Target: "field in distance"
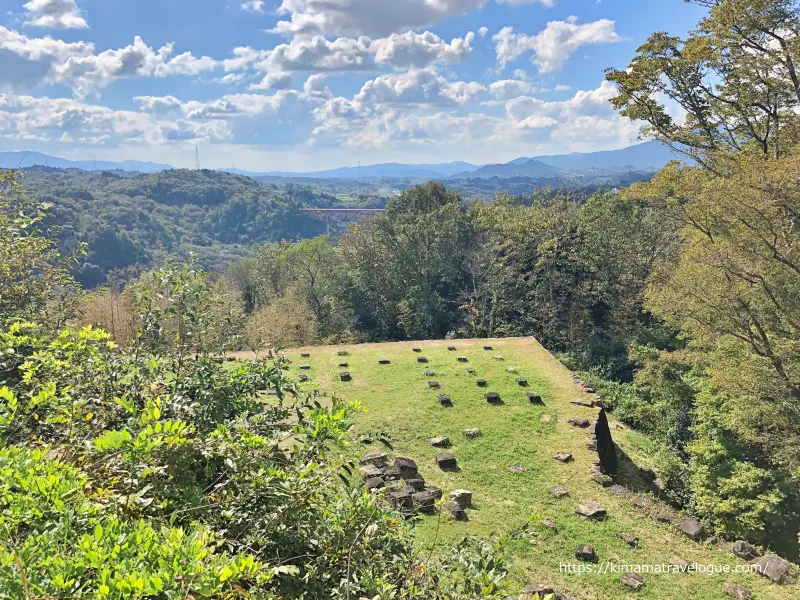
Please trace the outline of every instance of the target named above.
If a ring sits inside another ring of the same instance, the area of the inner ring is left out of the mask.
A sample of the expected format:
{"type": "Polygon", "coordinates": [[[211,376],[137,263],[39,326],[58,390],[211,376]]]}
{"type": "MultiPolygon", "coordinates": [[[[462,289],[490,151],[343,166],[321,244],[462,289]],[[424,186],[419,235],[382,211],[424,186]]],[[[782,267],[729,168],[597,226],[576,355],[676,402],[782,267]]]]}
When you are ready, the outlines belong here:
{"type": "MultiPolygon", "coordinates": [[[[597,453],[588,449],[592,431],[567,423],[572,419],[595,421],[599,409],[571,404],[572,399],[590,403],[595,397],[573,379],[572,374],[531,337],[330,346],[287,350],[293,378],[308,375],[304,388],[358,402],[364,410],[355,417],[355,440],[372,432],[389,434],[393,448],[391,455],[414,458],[425,481],[445,491],[463,489],[473,492],[473,506],[466,511],[468,521],[457,521],[448,516],[420,516],[415,535],[425,543],[440,543],[470,534],[485,536],[510,530],[536,515],[529,539],[514,543],[512,581],[517,592],[532,584],[543,584],[579,600],[642,598],[668,600],[688,598],[714,600],[730,597],[722,591],[728,582],[750,589],[753,599],[791,599],[800,597],[800,585],[777,585],[759,574],[735,572],[748,564],[730,553],[730,543],[692,541],[676,527],[682,516],[657,499],[640,469],[648,467],[639,435],[611,419],[610,427],[622,459],[618,483],[628,489],[603,487],[592,480],[597,453]],[[674,565],[682,563],[709,565],[728,573],[641,573],[645,585],[635,592],[608,565],[674,565]],[[604,520],[590,520],[575,513],[580,504],[594,500],[608,513],[604,520]],[[433,457],[444,450],[456,455],[459,471],[443,472],[433,457]],[[581,563],[575,556],[577,546],[588,545],[596,551],[597,563],[581,563]],[[605,573],[569,573],[561,566],[586,564],[605,573]],[[447,436],[452,444],[446,450],[432,447],[431,438],[447,436]],[[549,489],[556,484],[568,489],[569,495],[558,499],[549,489]],[[499,393],[503,404],[491,405],[484,397],[489,391],[499,393]],[[573,454],[572,462],[562,463],[553,458],[559,451],[573,454]],[[450,397],[453,406],[444,408],[436,397],[441,393],[450,397]],[[526,392],[540,394],[543,404],[531,404],[526,392]],[[481,435],[471,439],[463,430],[480,428],[481,435]],[[617,535],[628,534],[639,540],[633,546],[617,535]],[[341,381],[340,372],[349,372],[352,381],[341,381]],[[478,379],[486,380],[486,387],[477,386],[478,379]]],[[[379,444],[355,445],[356,456],[374,450],[387,451],[379,444]]]]}

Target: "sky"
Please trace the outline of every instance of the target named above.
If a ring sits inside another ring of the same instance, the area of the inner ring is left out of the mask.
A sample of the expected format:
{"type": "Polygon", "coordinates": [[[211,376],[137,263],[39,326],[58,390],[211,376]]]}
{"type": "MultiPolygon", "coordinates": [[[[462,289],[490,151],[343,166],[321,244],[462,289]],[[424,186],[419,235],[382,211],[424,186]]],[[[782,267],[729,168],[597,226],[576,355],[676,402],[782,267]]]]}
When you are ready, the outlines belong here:
{"type": "Polygon", "coordinates": [[[505,162],[518,157],[618,149],[637,141],[638,126],[615,113],[608,101],[615,89],[603,79],[605,68],[624,68],[653,30],[685,35],[704,14],[699,6],[675,0],[0,0],[0,151],[33,150],[71,159],[145,160],[192,168],[198,146],[201,167],[272,171],[307,171],[381,162],[438,163],[461,160],[479,164],[505,162]]]}

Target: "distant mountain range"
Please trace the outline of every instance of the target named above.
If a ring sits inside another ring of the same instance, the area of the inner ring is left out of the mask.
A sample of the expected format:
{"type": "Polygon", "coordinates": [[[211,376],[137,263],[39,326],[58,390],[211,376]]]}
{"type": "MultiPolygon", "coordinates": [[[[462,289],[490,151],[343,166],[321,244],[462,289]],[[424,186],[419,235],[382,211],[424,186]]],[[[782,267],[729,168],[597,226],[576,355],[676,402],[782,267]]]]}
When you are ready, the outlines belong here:
{"type": "MultiPolygon", "coordinates": [[[[220,171],[256,177],[276,177],[355,180],[360,179],[398,178],[417,179],[479,179],[527,177],[532,179],[565,177],[571,174],[583,174],[599,171],[637,171],[654,172],[676,157],[667,147],[657,142],[646,142],[619,150],[534,157],[522,157],[506,163],[490,165],[476,165],[461,161],[437,164],[412,164],[388,163],[357,167],[344,167],[331,170],[308,172],[289,172],[277,171],[255,172],[226,169],[220,171]]],[[[74,161],[33,152],[0,152],[0,168],[22,168],[40,165],[61,168],[75,168],[85,170],[117,170],[147,172],[156,172],[174,168],[169,165],[149,162],[131,161],[74,161]]]]}
{"type": "Polygon", "coordinates": [[[174,168],[169,165],[150,162],[132,161],[123,161],[119,162],[86,160],[80,161],[75,161],[47,155],[36,152],[0,152],[0,169],[24,168],[38,166],[47,166],[55,168],[74,168],[88,171],[95,170],[120,170],[152,173],[174,168]]]}

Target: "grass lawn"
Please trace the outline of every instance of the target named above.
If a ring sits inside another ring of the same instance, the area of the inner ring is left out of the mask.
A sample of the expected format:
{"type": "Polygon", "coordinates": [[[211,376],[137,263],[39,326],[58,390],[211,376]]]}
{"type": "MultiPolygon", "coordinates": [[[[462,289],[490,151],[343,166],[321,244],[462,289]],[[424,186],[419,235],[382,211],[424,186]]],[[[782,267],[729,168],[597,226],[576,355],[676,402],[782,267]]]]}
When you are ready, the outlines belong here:
{"type": "MultiPolygon", "coordinates": [[[[544,583],[580,600],[597,600],[634,598],[671,600],[686,598],[716,600],[726,598],[722,586],[730,581],[750,588],[755,599],[799,599],[800,585],[778,586],[758,574],[734,573],[735,566],[747,564],[726,551],[725,546],[694,542],[680,534],[673,525],[659,523],[654,517],[668,510],[656,500],[648,512],[632,506],[643,492],[617,496],[592,481],[592,463],[598,456],[587,449],[590,432],[570,426],[566,419],[586,418],[593,422],[598,410],[571,405],[570,399],[590,399],[590,395],[574,383],[568,370],[531,338],[502,339],[438,341],[303,348],[287,351],[295,377],[301,364],[311,365],[308,388],[360,403],[365,411],[356,417],[354,433],[382,432],[390,435],[396,455],[413,457],[426,481],[448,491],[460,488],[472,491],[475,498],[466,523],[443,517],[437,534],[437,516],[420,517],[415,530],[419,540],[425,544],[456,539],[466,534],[484,535],[506,531],[537,515],[531,539],[514,545],[512,581],[516,592],[533,583],[544,583]],[[575,547],[586,543],[596,549],[600,570],[605,564],[662,565],[678,557],[686,562],[729,567],[730,573],[642,573],[646,585],[636,592],[622,584],[619,573],[583,574],[561,572],[560,563],[576,564],[575,547]],[[445,473],[436,467],[431,437],[449,436],[461,472],[445,473]],[[608,513],[607,520],[596,522],[574,515],[579,502],[597,500],[608,513]],[[571,494],[565,499],[555,499],[548,490],[554,483],[564,485],[571,494]],[[485,392],[500,392],[504,405],[494,407],[485,401],[485,392]],[[555,453],[563,451],[573,453],[574,461],[565,465],[552,459],[555,453]],[[616,533],[629,532],[640,539],[637,547],[629,547],[616,533]],[[543,397],[544,406],[531,405],[525,391],[535,391],[543,397]],[[450,395],[454,406],[445,409],[436,401],[439,393],[450,395]],[[470,441],[462,430],[479,427],[483,435],[470,441]],[[347,383],[339,381],[338,372],[347,370],[354,379],[347,383]],[[428,380],[439,381],[442,390],[429,389],[428,380]],[[486,389],[475,386],[478,378],[489,381],[486,389]],[[520,387],[515,378],[527,378],[528,387],[520,387]],[[523,473],[508,470],[515,465],[526,467],[523,473]],[[457,356],[467,356],[469,363],[458,363],[457,356]],[[416,362],[421,355],[430,361],[426,364],[416,362]],[[377,364],[383,358],[392,361],[389,365],[377,364]],[[311,352],[311,358],[300,358],[302,352],[311,352]],[[426,369],[436,372],[434,377],[425,376],[426,369]],[[342,349],[350,355],[337,356],[342,349]],[[411,351],[417,345],[422,353],[411,351]]],[[[611,430],[621,450],[641,461],[642,453],[631,445],[629,432],[611,420],[611,430]]],[[[379,448],[357,447],[360,453],[379,448]]]]}

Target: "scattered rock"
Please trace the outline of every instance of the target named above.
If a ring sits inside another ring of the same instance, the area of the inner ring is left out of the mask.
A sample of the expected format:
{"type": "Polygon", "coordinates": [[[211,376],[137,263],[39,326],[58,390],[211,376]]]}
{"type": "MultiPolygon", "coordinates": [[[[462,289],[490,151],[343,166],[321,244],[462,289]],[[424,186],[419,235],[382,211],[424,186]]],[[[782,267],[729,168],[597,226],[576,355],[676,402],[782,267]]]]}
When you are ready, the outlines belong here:
{"type": "Polygon", "coordinates": [[[581,400],[570,400],[570,404],[586,408],[594,408],[593,404],[594,403],[581,400]]]}
{"type": "Polygon", "coordinates": [[[436,498],[431,492],[424,490],[412,494],[412,502],[419,512],[427,513],[431,513],[435,511],[436,498]]]}
{"type": "Polygon", "coordinates": [[[475,369],[471,368],[467,368],[466,371],[467,373],[471,375],[475,375],[476,373],[475,369]]]}
{"type": "Polygon", "coordinates": [[[522,378],[516,378],[516,381],[518,385],[525,387],[528,385],[528,381],[526,379],[522,378]]]}
{"type": "Polygon", "coordinates": [[[450,501],[456,502],[460,506],[464,508],[471,506],[472,502],[473,495],[471,491],[460,489],[455,490],[451,491],[448,497],[450,501]]]}
{"type": "Polygon", "coordinates": [[[524,589],[523,594],[528,595],[532,598],[538,593],[541,600],[547,595],[554,594],[554,588],[548,585],[542,584],[532,584],[524,589]]]}
{"type": "Polygon", "coordinates": [[[430,377],[435,376],[436,373],[434,371],[430,370],[426,370],[424,373],[424,374],[426,377],[430,377]]]}
{"type": "Polygon", "coordinates": [[[625,487],[621,485],[615,484],[610,487],[608,491],[613,495],[618,496],[626,495],[631,492],[625,487]]]}
{"type": "Polygon", "coordinates": [[[541,405],[543,403],[542,399],[540,395],[534,392],[527,392],[526,395],[530,402],[533,404],[541,405]]]}
{"type": "Polygon", "coordinates": [[[454,519],[462,521],[467,519],[466,514],[463,507],[456,502],[452,501],[446,504],[445,507],[454,519]]]}
{"type": "Polygon", "coordinates": [[[458,356],[460,357],[457,357],[458,362],[462,363],[466,363],[468,362],[468,358],[463,356],[458,356]]]}
{"type": "Polygon", "coordinates": [[[575,553],[576,558],[583,561],[590,562],[595,562],[597,559],[596,552],[594,548],[590,546],[586,545],[581,545],[576,548],[575,553]]]}
{"type": "Polygon", "coordinates": [[[586,387],[585,390],[587,393],[591,394],[595,393],[595,389],[591,387],[586,387]]]}
{"type": "Polygon", "coordinates": [[[444,407],[452,407],[453,404],[451,400],[450,396],[449,396],[445,394],[438,394],[437,397],[438,399],[440,404],[444,407]]]}
{"type": "Polygon", "coordinates": [[[704,531],[704,526],[697,519],[690,517],[685,517],[678,523],[678,529],[685,535],[694,541],[698,541],[703,537],[704,531]]]}
{"type": "Polygon", "coordinates": [[[394,462],[393,466],[400,471],[402,478],[406,480],[417,478],[418,472],[418,468],[416,463],[413,459],[405,457],[397,457],[394,462]]]}
{"type": "Polygon", "coordinates": [[[484,350],[489,351],[493,350],[493,347],[489,345],[482,346],[484,350]]]}
{"type": "Polygon", "coordinates": [[[681,557],[673,556],[668,559],[668,564],[678,567],[681,572],[685,572],[689,569],[690,563],[682,558],[681,557]]]}
{"type": "Polygon", "coordinates": [[[422,351],[420,347],[413,347],[412,350],[413,352],[420,353],[422,351]]]}
{"type": "Polygon", "coordinates": [[[380,477],[371,477],[365,480],[365,484],[368,490],[372,491],[382,488],[385,484],[384,480],[380,477]]]}
{"type": "Polygon", "coordinates": [[[391,361],[387,359],[381,359],[377,362],[382,365],[387,365],[391,364],[391,361]]]}
{"type": "Polygon", "coordinates": [[[394,466],[384,469],[383,474],[384,479],[390,481],[399,481],[402,477],[402,473],[401,468],[394,466]]]}
{"type": "Polygon", "coordinates": [[[352,377],[350,373],[346,372],[342,372],[341,374],[340,372],[340,380],[343,382],[348,382],[352,381],[352,377]]]}
{"type": "Polygon", "coordinates": [[[431,439],[430,442],[432,446],[437,447],[446,447],[450,446],[450,441],[448,437],[444,436],[440,436],[431,439]]]}
{"type": "Polygon", "coordinates": [[[645,497],[638,497],[632,503],[634,507],[640,510],[649,510],[652,506],[652,502],[649,498],[645,497]]]}
{"type": "Polygon", "coordinates": [[[517,371],[517,369],[515,367],[511,366],[506,369],[508,373],[516,373],[517,371]]]}
{"type": "Polygon", "coordinates": [[[448,452],[436,454],[435,459],[440,469],[444,471],[450,471],[458,469],[456,458],[453,454],[448,452]]]}
{"type": "Polygon", "coordinates": [[[621,577],[621,582],[628,587],[635,591],[639,590],[643,587],[645,583],[643,578],[639,575],[634,573],[624,573],[621,577]]]}
{"type": "Polygon", "coordinates": [[[603,487],[607,488],[613,485],[613,480],[610,476],[600,473],[594,473],[591,478],[594,483],[603,487]]]}
{"type": "Polygon", "coordinates": [[[492,359],[502,361],[504,360],[504,357],[501,355],[497,355],[492,357],[494,358],[492,359]]]}
{"type": "Polygon", "coordinates": [[[723,592],[728,596],[735,599],[740,600],[746,600],[752,598],[752,593],[748,588],[744,587],[732,582],[726,582],[723,588],[723,592]]]}
{"type": "Polygon", "coordinates": [[[308,376],[304,374],[300,374],[298,378],[298,380],[300,383],[304,383],[309,381],[309,377],[308,376]]]}
{"type": "Polygon", "coordinates": [[[549,491],[553,496],[559,499],[565,498],[569,496],[569,492],[567,488],[561,485],[557,485],[550,486],[549,491]]]}
{"type": "Polygon", "coordinates": [[[373,465],[379,468],[383,468],[388,466],[388,457],[385,453],[377,452],[371,452],[364,455],[360,457],[360,464],[365,465],[373,465]]]}
{"type": "Polygon", "coordinates": [[[573,457],[571,453],[564,452],[560,452],[556,454],[555,453],[554,459],[558,461],[563,463],[567,463],[571,461],[573,457]]]}
{"type": "Polygon", "coordinates": [[[391,504],[395,509],[403,511],[409,511],[413,510],[413,498],[411,493],[405,490],[397,490],[395,491],[389,491],[388,497],[391,504]]]}
{"type": "Polygon", "coordinates": [[[341,368],[345,368],[349,367],[349,364],[346,362],[341,362],[343,363],[339,363],[338,367],[341,368]]]}
{"type": "Polygon", "coordinates": [[[432,389],[438,389],[441,387],[440,386],[439,382],[435,381],[429,381],[428,383],[428,387],[432,389]]]}
{"type": "Polygon", "coordinates": [[[454,346],[449,346],[447,347],[448,351],[455,351],[458,349],[454,346]]]}
{"type": "Polygon", "coordinates": [[[425,357],[418,357],[417,360],[418,363],[420,363],[424,364],[428,363],[428,359],[425,357]]]}
{"type": "Polygon", "coordinates": [[[632,547],[638,545],[638,538],[631,534],[626,532],[619,532],[615,535],[621,539],[627,544],[632,547]]]}
{"type": "Polygon", "coordinates": [[[311,368],[311,366],[309,365],[300,365],[299,368],[301,370],[310,370],[311,368]]]}
{"type": "Polygon", "coordinates": [[[435,486],[430,486],[430,485],[425,487],[425,491],[426,491],[430,493],[434,496],[435,500],[440,500],[442,497],[443,493],[442,489],[435,486]]]}
{"type": "Polygon", "coordinates": [[[640,477],[646,481],[651,483],[655,481],[657,477],[656,472],[649,468],[641,468],[639,472],[640,477]]]}
{"type": "Polygon", "coordinates": [[[481,430],[477,428],[473,428],[471,429],[467,429],[463,430],[464,435],[469,438],[472,439],[479,437],[481,434],[481,430]]]}
{"type": "Polygon", "coordinates": [[[546,518],[542,520],[542,525],[547,528],[552,529],[556,529],[555,523],[552,519],[548,518],[546,518]]]}
{"type": "Polygon", "coordinates": [[[502,404],[502,402],[500,394],[496,392],[490,392],[485,394],[485,398],[489,403],[493,405],[497,405],[502,404]]]}
{"type": "Polygon", "coordinates": [[[310,358],[310,353],[306,352],[302,353],[301,352],[301,357],[304,358],[310,358]]]}
{"type": "Polygon", "coordinates": [[[549,414],[543,413],[544,414],[540,414],[540,421],[544,422],[548,422],[552,421],[553,417],[553,416],[549,414]]]}
{"type": "Polygon", "coordinates": [[[732,553],[743,560],[753,560],[758,556],[758,552],[757,548],[746,541],[742,540],[737,540],[732,547],[732,553]]]}
{"type": "Polygon", "coordinates": [[[593,442],[587,445],[587,450],[596,452],[598,449],[596,442],[593,442]]]}
{"type": "Polygon", "coordinates": [[[659,513],[655,518],[657,522],[664,524],[672,524],[677,520],[677,516],[673,513],[669,512],[659,513]]]}
{"type": "Polygon", "coordinates": [[[568,419],[567,422],[574,427],[586,429],[590,426],[590,422],[586,419],[568,419]]]}
{"type": "Polygon", "coordinates": [[[377,466],[373,464],[367,464],[359,469],[361,476],[366,479],[370,478],[379,477],[382,475],[382,469],[377,466]]]}
{"type": "Polygon", "coordinates": [[[338,357],[339,356],[348,356],[349,354],[347,350],[341,350],[337,352],[338,357]]]}
{"type": "Polygon", "coordinates": [[[488,385],[486,380],[480,379],[479,378],[476,382],[476,385],[479,387],[485,387],[488,385]]]}
{"type": "Polygon", "coordinates": [[[412,479],[407,479],[406,482],[407,486],[411,487],[415,492],[419,492],[425,490],[425,483],[424,479],[420,478],[414,478],[412,479]]]}
{"type": "Polygon", "coordinates": [[[758,558],[750,564],[757,565],[759,574],[770,579],[777,584],[781,584],[790,567],[789,563],[776,555],[769,555],[758,558]]]}
{"type": "Polygon", "coordinates": [[[527,471],[527,468],[521,465],[511,465],[508,470],[515,473],[523,473],[527,471]]]}
{"type": "Polygon", "coordinates": [[[602,519],[606,517],[606,512],[597,502],[591,501],[587,501],[579,505],[575,512],[579,515],[592,519],[602,519]]]}

